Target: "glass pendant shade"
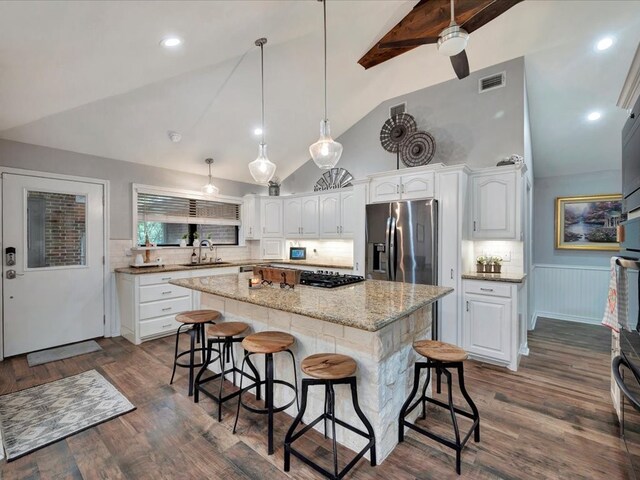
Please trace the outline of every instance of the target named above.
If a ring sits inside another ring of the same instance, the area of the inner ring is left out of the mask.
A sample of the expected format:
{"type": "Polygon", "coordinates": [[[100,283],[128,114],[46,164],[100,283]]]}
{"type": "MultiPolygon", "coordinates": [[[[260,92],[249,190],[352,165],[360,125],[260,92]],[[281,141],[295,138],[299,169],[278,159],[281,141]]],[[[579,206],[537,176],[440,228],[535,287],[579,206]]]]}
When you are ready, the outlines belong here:
{"type": "Polygon", "coordinates": [[[204,161],[208,166],[209,171],[208,174],[208,183],[202,187],[202,193],[206,195],[216,195],[219,193],[219,189],[213,184],[212,179],[211,166],[213,163],[213,158],[208,158],[204,161]]]}
{"type": "Polygon", "coordinates": [[[309,147],[309,151],[312,158],[318,167],[322,169],[329,169],[335,167],[339,160],[342,154],[343,148],[342,144],[332,139],[330,132],[329,120],[322,120],[320,127],[321,132],[319,140],[309,147]]]}
{"type": "Polygon", "coordinates": [[[262,142],[259,146],[259,155],[255,160],[249,163],[249,169],[252,176],[257,183],[264,184],[268,183],[274,176],[276,169],[276,165],[267,158],[267,145],[262,142]]]}

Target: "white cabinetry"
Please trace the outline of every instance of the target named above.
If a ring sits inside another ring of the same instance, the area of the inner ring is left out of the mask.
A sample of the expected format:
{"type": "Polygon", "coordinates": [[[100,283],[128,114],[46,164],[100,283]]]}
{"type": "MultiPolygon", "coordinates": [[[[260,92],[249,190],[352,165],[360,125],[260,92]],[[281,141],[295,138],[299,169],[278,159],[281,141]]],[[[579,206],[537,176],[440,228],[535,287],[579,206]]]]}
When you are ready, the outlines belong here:
{"type": "Polygon", "coordinates": [[[472,239],[517,240],[521,240],[520,231],[520,207],[521,203],[519,186],[520,174],[518,170],[511,169],[503,173],[475,173],[471,178],[471,225],[472,239]]]}
{"type": "Polygon", "coordinates": [[[354,217],[356,213],[355,197],[353,191],[348,192],[324,194],[319,195],[319,238],[353,238],[354,217]]]}
{"type": "Polygon", "coordinates": [[[516,371],[521,351],[520,324],[521,320],[517,307],[518,297],[517,293],[518,284],[498,282],[471,280],[464,280],[464,297],[465,309],[463,319],[463,347],[472,357],[506,366],[512,370],[516,371]]]}
{"type": "Polygon", "coordinates": [[[262,225],[262,238],[283,238],[283,204],[282,199],[278,198],[265,197],[260,200],[260,214],[262,225]]]}
{"type": "Polygon", "coordinates": [[[287,238],[318,238],[318,226],[319,222],[318,211],[318,206],[319,200],[317,195],[301,197],[287,198],[283,199],[284,205],[284,236],[287,238]]]}
{"type": "Polygon", "coordinates": [[[262,258],[265,259],[280,259],[280,260],[284,258],[284,239],[280,238],[263,238],[261,242],[262,252],[262,258]]]}
{"type": "Polygon", "coordinates": [[[260,238],[260,222],[259,199],[260,198],[253,195],[248,195],[243,198],[242,218],[241,219],[244,238],[251,240],[260,238]]]}
{"type": "Polygon", "coordinates": [[[119,273],[116,276],[116,282],[122,334],[125,338],[135,344],[151,339],[175,333],[180,324],[175,321],[175,316],[181,312],[195,309],[194,305],[199,305],[199,298],[197,293],[185,288],[170,284],[171,280],[183,278],[238,273],[238,267],[216,268],[136,275],[119,273]]]}
{"type": "Polygon", "coordinates": [[[388,175],[372,178],[370,185],[370,203],[426,198],[430,198],[434,197],[434,172],[417,173],[400,175],[388,175]]]}

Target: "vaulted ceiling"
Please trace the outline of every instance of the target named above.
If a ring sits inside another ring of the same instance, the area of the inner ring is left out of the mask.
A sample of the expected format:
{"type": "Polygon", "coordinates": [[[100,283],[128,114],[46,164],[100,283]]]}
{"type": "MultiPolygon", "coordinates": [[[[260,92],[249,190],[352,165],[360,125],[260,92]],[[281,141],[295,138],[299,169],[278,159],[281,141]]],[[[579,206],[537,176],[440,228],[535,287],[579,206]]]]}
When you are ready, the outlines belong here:
{"type": "MultiPolygon", "coordinates": [[[[265,60],[267,144],[282,179],[308,160],[307,146],[317,139],[322,111],[322,8],[317,1],[248,1],[182,2],[66,2],[0,2],[0,138],[204,174],[206,156],[215,157],[214,176],[251,182],[246,164],[256,157],[258,139],[252,134],[260,119],[259,50],[253,44],[256,38],[266,35],[265,60]],[[169,33],[184,38],[184,45],[172,52],[160,47],[158,42],[169,33]],[[166,134],[172,129],[183,135],[181,143],[172,143],[166,134]]],[[[614,140],[619,143],[619,131],[625,115],[613,107],[640,35],[640,1],[562,1],[526,0],[472,34],[468,49],[471,71],[525,55],[537,175],[569,173],[577,167],[594,171],[614,140]],[[615,35],[616,45],[602,55],[592,51],[595,40],[605,34],[615,35]],[[604,111],[599,127],[583,124],[584,112],[596,108],[604,111]]],[[[418,48],[366,71],[356,61],[415,5],[415,1],[341,1],[328,2],[329,58],[329,116],[335,138],[386,99],[454,78],[448,59],[438,54],[434,45],[418,48]]]]}

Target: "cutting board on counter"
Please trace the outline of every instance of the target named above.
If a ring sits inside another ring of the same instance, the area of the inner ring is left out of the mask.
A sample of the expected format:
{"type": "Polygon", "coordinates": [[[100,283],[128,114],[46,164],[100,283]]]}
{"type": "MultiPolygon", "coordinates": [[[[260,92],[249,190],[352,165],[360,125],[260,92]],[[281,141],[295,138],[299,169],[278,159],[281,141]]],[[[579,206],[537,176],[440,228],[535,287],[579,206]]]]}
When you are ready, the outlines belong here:
{"type": "Polygon", "coordinates": [[[253,266],[253,276],[273,282],[275,284],[286,283],[290,285],[296,285],[300,283],[300,278],[302,271],[300,270],[285,268],[280,268],[264,266],[253,266]]]}

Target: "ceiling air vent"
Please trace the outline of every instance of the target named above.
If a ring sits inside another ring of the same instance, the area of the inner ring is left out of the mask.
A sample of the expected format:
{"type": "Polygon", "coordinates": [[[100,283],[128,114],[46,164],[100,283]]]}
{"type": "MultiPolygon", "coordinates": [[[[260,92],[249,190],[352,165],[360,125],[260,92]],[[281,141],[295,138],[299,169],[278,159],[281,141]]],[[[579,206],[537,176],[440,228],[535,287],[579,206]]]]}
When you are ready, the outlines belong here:
{"type": "Polygon", "coordinates": [[[406,102],[390,107],[390,110],[389,115],[392,119],[395,115],[403,113],[406,111],[406,102]]]}
{"type": "Polygon", "coordinates": [[[501,72],[496,74],[495,74],[479,79],[479,93],[482,93],[499,88],[504,87],[506,83],[506,72],[501,72]]]}

